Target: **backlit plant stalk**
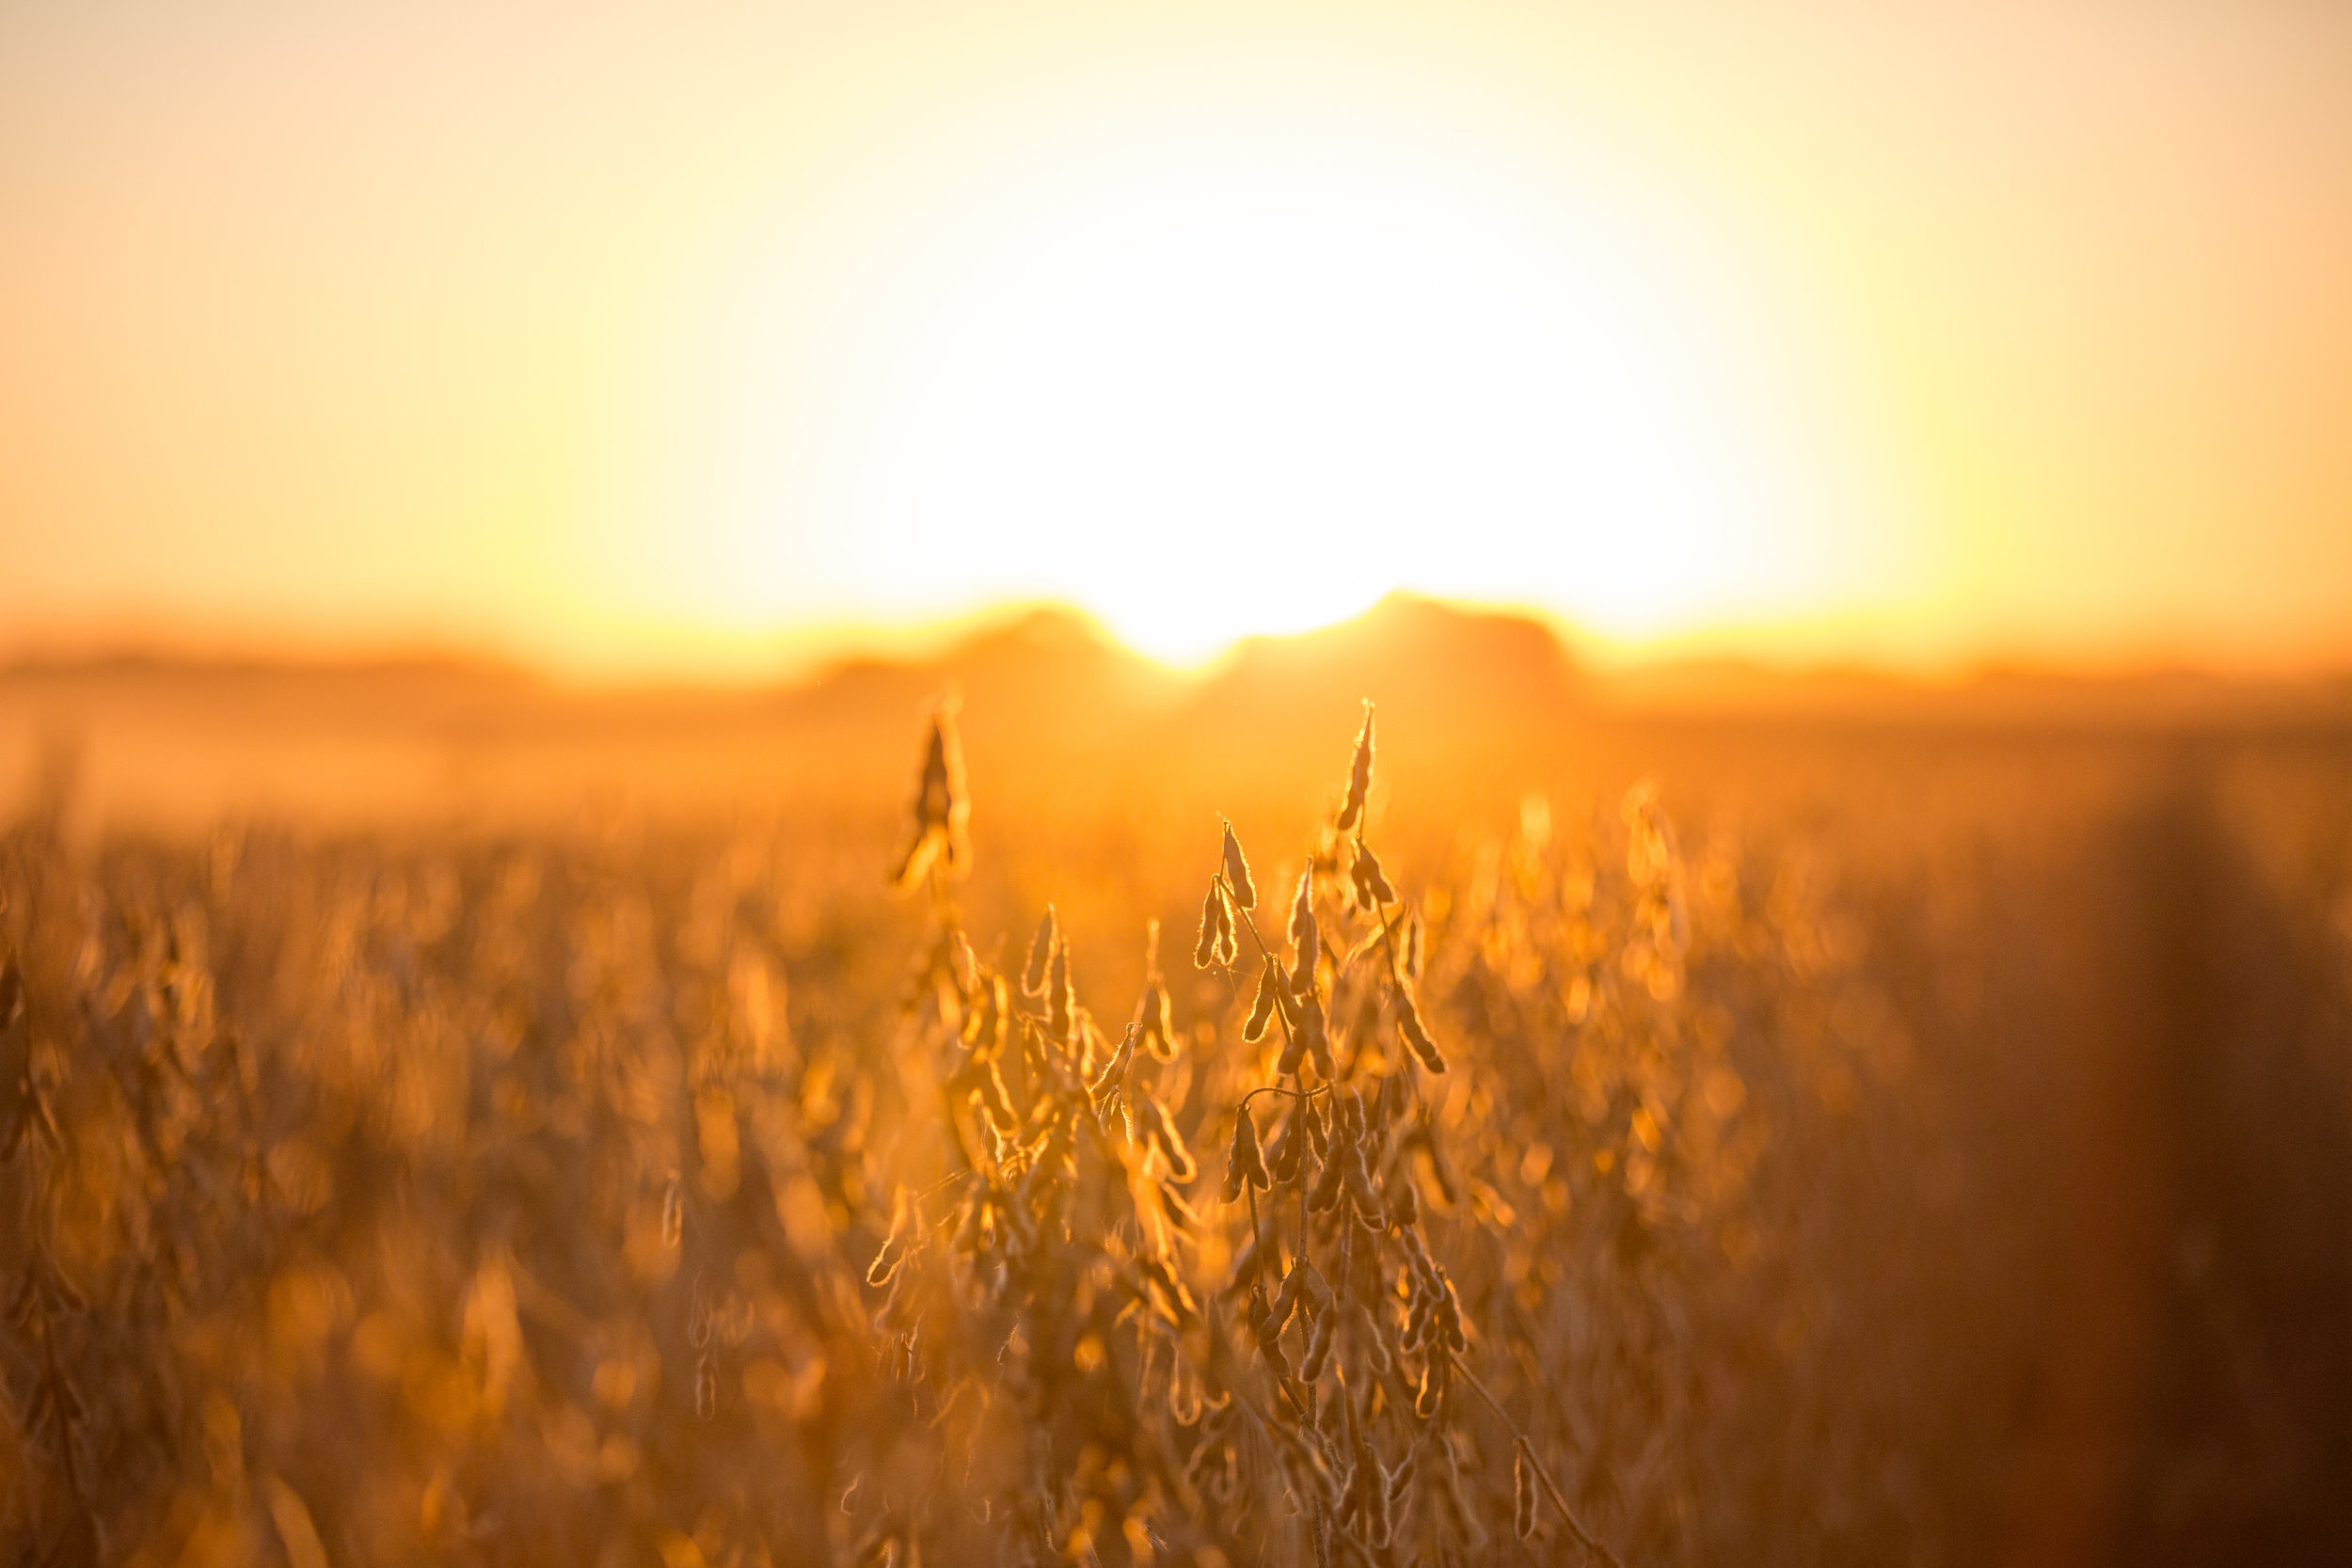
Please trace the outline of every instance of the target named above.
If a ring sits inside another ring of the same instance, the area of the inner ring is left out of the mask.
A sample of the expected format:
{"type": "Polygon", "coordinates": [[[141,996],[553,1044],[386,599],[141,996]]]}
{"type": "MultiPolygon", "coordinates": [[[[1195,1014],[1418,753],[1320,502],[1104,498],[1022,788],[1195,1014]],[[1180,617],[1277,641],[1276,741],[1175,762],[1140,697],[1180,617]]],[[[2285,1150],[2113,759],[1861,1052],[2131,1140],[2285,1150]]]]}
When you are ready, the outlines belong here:
{"type": "MultiPolygon", "coordinates": [[[[1485,1388],[1465,1365],[1474,1347],[1462,1302],[1423,1226],[1422,1180],[1454,1204],[1446,1154],[1419,1079],[1447,1070],[1415,995],[1422,935],[1364,834],[1375,738],[1368,704],[1342,807],[1288,900],[1285,959],[1258,929],[1259,881],[1231,824],[1224,828],[1195,943],[1195,966],[1234,972],[1248,937],[1251,1002],[1241,1037],[1266,1075],[1213,1119],[1232,1118],[1222,1195],[1241,1229],[1230,1275],[1203,1300],[1188,1259],[1211,1226],[1185,1191],[1199,1172],[1184,1134],[1182,1100],[1205,1065],[1185,1060],[1151,928],[1143,998],[1115,1041],[1078,1000],[1067,936],[1049,906],[1016,976],[976,959],[943,878],[963,807],[949,720],[935,718],[900,884],[919,863],[930,873],[936,930],[917,991],[935,1000],[952,1170],[918,1193],[905,1195],[868,1275],[888,1370],[920,1416],[967,1432],[962,1464],[994,1472],[981,1487],[1009,1550],[1073,1560],[1236,1560],[1228,1518],[1293,1516],[1303,1553],[1320,1564],[1472,1550],[1485,1539],[1459,1467],[1475,1442],[1454,1387],[1485,1388]],[[1324,940],[1326,883],[1339,894],[1336,916],[1370,926],[1344,950],[1324,940]]],[[[872,1495],[857,1488],[868,1552],[912,1550],[942,1528],[922,1488],[872,1495]]],[[[1488,1398],[1509,1433],[1522,1493],[1532,1471],[1580,1543],[1613,1561],[1574,1517],[1525,1436],[1488,1398]]]]}

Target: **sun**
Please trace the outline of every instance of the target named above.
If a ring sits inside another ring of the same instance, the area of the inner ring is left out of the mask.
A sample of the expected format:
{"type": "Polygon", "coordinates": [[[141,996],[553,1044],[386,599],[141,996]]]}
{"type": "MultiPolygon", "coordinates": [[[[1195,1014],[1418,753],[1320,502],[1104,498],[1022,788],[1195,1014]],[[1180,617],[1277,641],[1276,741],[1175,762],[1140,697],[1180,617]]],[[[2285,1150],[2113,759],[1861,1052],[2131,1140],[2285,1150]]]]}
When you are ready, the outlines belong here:
{"type": "Polygon", "coordinates": [[[1347,617],[1396,589],[1550,609],[1605,635],[1639,637],[1724,613],[1752,613],[1814,587],[1820,507],[1770,350],[1704,245],[1598,180],[1383,119],[1119,125],[1095,113],[1077,135],[1037,131],[987,151],[933,150],[927,169],[863,179],[864,205],[829,225],[821,247],[796,232],[770,274],[719,292],[689,396],[693,436],[669,477],[677,528],[648,573],[669,576],[687,612],[728,625],[946,616],[1030,598],[1074,602],[1136,647],[1175,664],[1199,662],[1248,633],[1294,631],[1347,617]]]}

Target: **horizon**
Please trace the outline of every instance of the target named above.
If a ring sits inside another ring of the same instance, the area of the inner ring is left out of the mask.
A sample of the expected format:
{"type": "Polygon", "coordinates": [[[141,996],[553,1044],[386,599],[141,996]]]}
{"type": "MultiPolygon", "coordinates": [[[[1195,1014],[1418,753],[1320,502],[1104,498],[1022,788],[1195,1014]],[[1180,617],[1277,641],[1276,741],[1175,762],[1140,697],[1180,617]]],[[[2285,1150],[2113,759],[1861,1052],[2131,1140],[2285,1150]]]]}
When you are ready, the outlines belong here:
{"type": "Polygon", "coordinates": [[[1298,630],[1245,633],[1200,659],[1174,662],[1135,645],[1081,605],[1045,600],[1002,604],[972,614],[815,638],[801,652],[768,662],[585,667],[483,642],[421,639],[337,643],[157,638],[151,633],[43,641],[32,639],[0,651],[0,679],[151,673],[230,677],[279,675],[329,678],[437,674],[491,677],[587,695],[799,692],[866,668],[916,671],[950,665],[1040,622],[1075,629],[1106,654],[1130,659],[1177,686],[1201,686],[1236,670],[1254,647],[1325,646],[1401,606],[1431,609],[1456,622],[1499,621],[1531,626],[1547,636],[1580,679],[1635,688],[1661,678],[1728,679],[1748,696],[1828,682],[1850,682],[1924,695],[2016,682],[2104,687],[2188,682],[2250,690],[2330,688],[2352,683],[2352,659],[2272,665],[2202,660],[2158,648],[2134,657],[2066,660],[1992,651],[1945,664],[1906,664],[1853,655],[1806,656],[1705,633],[1646,648],[1613,644],[1537,608],[1450,599],[1396,589],[1359,613],[1298,630]]]}

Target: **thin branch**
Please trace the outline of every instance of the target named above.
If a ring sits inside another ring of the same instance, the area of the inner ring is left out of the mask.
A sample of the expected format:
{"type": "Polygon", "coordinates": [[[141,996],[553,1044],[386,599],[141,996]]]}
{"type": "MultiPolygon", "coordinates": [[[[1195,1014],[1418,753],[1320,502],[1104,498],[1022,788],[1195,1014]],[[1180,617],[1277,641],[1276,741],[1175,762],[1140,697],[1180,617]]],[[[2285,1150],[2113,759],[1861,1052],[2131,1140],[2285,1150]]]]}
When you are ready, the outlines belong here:
{"type": "Polygon", "coordinates": [[[1623,1568],[1622,1561],[1580,1521],[1546,1465],[1540,1461],[1529,1438],[1483,1382],[1457,1358],[1453,1363],[1453,1369],[1480,1397],[1513,1435],[1533,1472],[1578,1543],[1613,1568],[1623,1568]]]}

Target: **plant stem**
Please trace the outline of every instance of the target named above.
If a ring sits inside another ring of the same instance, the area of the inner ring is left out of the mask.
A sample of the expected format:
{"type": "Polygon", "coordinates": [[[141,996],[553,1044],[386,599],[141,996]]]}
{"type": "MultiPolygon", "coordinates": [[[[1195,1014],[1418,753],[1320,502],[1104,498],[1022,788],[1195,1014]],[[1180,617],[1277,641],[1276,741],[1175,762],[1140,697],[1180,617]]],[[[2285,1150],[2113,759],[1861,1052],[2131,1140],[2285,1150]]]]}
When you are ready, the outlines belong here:
{"type": "Polygon", "coordinates": [[[1453,1361],[1453,1370],[1473,1389],[1512,1434],[1527,1459],[1528,1465],[1578,1544],[1613,1568],[1624,1568],[1620,1560],[1580,1521],[1565,1499],[1564,1493],[1537,1456],[1531,1441],[1484,1383],[1457,1358],[1453,1361]]]}

